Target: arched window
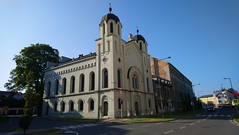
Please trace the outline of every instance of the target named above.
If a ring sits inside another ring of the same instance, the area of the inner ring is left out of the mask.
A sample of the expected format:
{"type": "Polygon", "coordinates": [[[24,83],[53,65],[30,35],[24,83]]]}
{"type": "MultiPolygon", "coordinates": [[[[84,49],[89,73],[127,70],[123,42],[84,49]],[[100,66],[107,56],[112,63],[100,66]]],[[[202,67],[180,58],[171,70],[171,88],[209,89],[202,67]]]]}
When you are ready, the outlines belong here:
{"type": "Polygon", "coordinates": [[[83,101],[81,100],[79,100],[78,107],[79,111],[83,111],[84,107],[83,101]]]}
{"type": "Polygon", "coordinates": [[[118,35],[120,35],[120,25],[118,25],[118,35]]]}
{"type": "Polygon", "coordinates": [[[75,89],[75,77],[73,75],[71,78],[71,83],[70,87],[71,89],[70,88],[70,93],[74,93],[75,89]]]}
{"type": "Polygon", "coordinates": [[[49,97],[50,96],[51,86],[51,82],[49,80],[48,85],[48,90],[47,88],[48,91],[47,96],[49,97]]]}
{"type": "Polygon", "coordinates": [[[110,26],[110,33],[113,33],[113,23],[111,21],[110,26]]]}
{"type": "Polygon", "coordinates": [[[90,90],[94,90],[95,88],[95,74],[96,73],[92,72],[90,74],[90,90]]]}
{"type": "Polygon", "coordinates": [[[121,109],[121,98],[119,98],[118,101],[118,109],[121,109]]]}
{"type": "Polygon", "coordinates": [[[105,33],[105,24],[103,22],[103,36],[105,33]]]}
{"type": "Polygon", "coordinates": [[[89,101],[89,111],[94,111],[94,101],[95,100],[91,99],[89,101]]]}
{"type": "Polygon", "coordinates": [[[67,83],[66,78],[63,78],[62,82],[63,90],[63,94],[66,94],[66,87],[67,83]]]}
{"type": "Polygon", "coordinates": [[[61,112],[64,112],[65,110],[65,102],[62,102],[61,105],[61,112]]]}
{"type": "Polygon", "coordinates": [[[54,103],[54,111],[57,112],[57,103],[54,103]]]}
{"type": "Polygon", "coordinates": [[[140,49],[142,52],[142,43],[140,41],[140,49]]]}
{"type": "Polygon", "coordinates": [[[108,88],[108,73],[107,69],[103,69],[103,88],[108,88]]]}
{"type": "Polygon", "coordinates": [[[59,80],[57,79],[55,82],[55,95],[58,95],[59,84],[59,80]]]}
{"type": "Polygon", "coordinates": [[[147,91],[148,93],[149,91],[149,81],[148,76],[146,79],[147,91]]]}
{"type": "Polygon", "coordinates": [[[151,100],[149,98],[148,103],[149,108],[151,108],[151,100]]]}
{"type": "Polygon", "coordinates": [[[119,68],[117,71],[118,83],[118,88],[119,88],[123,87],[121,85],[121,70],[119,68]]]}
{"type": "Polygon", "coordinates": [[[138,78],[136,74],[134,74],[132,78],[132,83],[133,89],[139,89],[139,82],[138,78]]]}
{"type": "Polygon", "coordinates": [[[84,74],[81,74],[80,77],[80,92],[83,92],[84,90],[84,86],[85,80],[84,82],[85,79],[84,74]]]}
{"type": "Polygon", "coordinates": [[[69,111],[71,111],[69,112],[74,111],[74,102],[73,101],[69,101],[69,111]]]}

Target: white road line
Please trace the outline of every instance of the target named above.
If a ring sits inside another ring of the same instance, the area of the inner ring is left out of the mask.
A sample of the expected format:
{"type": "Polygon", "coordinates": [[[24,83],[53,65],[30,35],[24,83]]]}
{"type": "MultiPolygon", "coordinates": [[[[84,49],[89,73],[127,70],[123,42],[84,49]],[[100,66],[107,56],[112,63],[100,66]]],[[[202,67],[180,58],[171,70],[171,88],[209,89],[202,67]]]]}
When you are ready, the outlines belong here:
{"type": "Polygon", "coordinates": [[[227,115],[227,117],[231,117],[231,115],[227,115]]]}
{"type": "Polygon", "coordinates": [[[200,120],[198,121],[196,122],[199,123],[202,121],[200,120]]]}
{"type": "Polygon", "coordinates": [[[164,134],[168,134],[169,133],[174,132],[174,130],[170,130],[170,131],[164,133],[164,134]]]}
{"type": "Polygon", "coordinates": [[[190,123],[192,124],[188,124],[191,126],[195,124],[196,123],[190,123]]]}
{"type": "Polygon", "coordinates": [[[214,117],[217,117],[219,115],[214,115],[214,117]]]}
{"type": "Polygon", "coordinates": [[[101,133],[103,134],[98,134],[101,135],[108,135],[110,133],[101,133]]]}
{"type": "Polygon", "coordinates": [[[179,128],[180,130],[184,128],[186,128],[186,126],[181,127],[179,128]]]}
{"type": "Polygon", "coordinates": [[[68,131],[70,130],[64,132],[67,133],[76,133],[74,134],[78,135],[78,132],[72,131],[68,131]]]}
{"type": "Polygon", "coordinates": [[[220,115],[222,117],[225,115],[220,115]]]}
{"type": "Polygon", "coordinates": [[[163,124],[161,123],[155,123],[158,125],[163,124]]]}

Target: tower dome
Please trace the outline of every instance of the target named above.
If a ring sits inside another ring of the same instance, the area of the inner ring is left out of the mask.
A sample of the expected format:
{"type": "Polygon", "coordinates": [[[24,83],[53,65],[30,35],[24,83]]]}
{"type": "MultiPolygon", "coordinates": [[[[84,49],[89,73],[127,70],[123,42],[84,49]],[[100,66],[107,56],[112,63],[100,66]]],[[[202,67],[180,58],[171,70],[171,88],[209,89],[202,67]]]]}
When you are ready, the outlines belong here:
{"type": "Polygon", "coordinates": [[[141,35],[138,35],[138,34],[134,36],[133,39],[134,40],[137,42],[140,40],[141,40],[145,43],[146,42],[145,38],[141,35]]]}
{"type": "Polygon", "coordinates": [[[108,22],[108,20],[112,19],[113,20],[117,23],[119,21],[120,21],[118,17],[115,15],[111,13],[107,13],[109,14],[104,15],[101,20],[101,22],[105,21],[108,22]]]}

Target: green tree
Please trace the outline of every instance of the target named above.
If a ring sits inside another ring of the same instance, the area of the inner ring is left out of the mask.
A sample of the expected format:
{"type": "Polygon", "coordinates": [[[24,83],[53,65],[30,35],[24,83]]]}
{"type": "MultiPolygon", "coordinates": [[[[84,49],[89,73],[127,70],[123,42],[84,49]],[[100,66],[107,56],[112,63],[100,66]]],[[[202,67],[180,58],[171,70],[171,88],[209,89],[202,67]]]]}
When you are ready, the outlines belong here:
{"type": "MultiPolygon", "coordinates": [[[[53,48],[50,46],[46,44],[31,44],[31,45],[21,50],[19,55],[15,55],[14,59],[13,59],[16,63],[16,68],[11,71],[10,74],[10,78],[6,84],[5,82],[5,87],[9,90],[13,91],[17,91],[26,90],[26,91],[29,95],[33,94],[37,95],[41,97],[41,101],[36,101],[38,105],[39,114],[41,113],[41,109],[43,93],[44,85],[43,79],[44,75],[44,71],[46,68],[46,64],[49,60],[49,62],[58,63],[59,61],[59,54],[58,50],[53,48]]],[[[34,101],[29,98],[25,98],[26,100],[27,107],[34,107],[30,105],[35,105],[35,99],[34,101]],[[33,104],[29,102],[34,102],[34,104],[33,104]]]]}

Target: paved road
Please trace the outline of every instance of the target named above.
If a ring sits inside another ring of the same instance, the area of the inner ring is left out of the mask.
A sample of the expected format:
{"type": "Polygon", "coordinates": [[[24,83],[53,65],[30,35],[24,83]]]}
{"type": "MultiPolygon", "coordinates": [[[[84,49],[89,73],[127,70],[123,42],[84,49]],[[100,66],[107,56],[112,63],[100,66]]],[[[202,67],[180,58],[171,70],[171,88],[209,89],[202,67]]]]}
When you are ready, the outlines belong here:
{"type": "MultiPolygon", "coordinates": [[[[121,123],[111,122],[89,123],[73,123],[61,122],[51,121],[39,118],[34,119],[30,128],[33,129],[52,128],[65,130],[63,131],[67,132],[74,132],[71,134],[86,135],[144,135],[148,135],[146,134],[155,135],[203,135],[238,135],[239,131],[239,125],[234,124],[231,120],[232,116],[234,115],[235,111],[231,109],[222,109],[214,112],[210,112],[204,111],[194,117],[190,118],[177,120],[176,121],[157,123],[121,123]]],[[[17,119],[13,119],[12,123],[17,121],[17,119]]],[[[65,134],[70,135],[70,134],[65,134]]]]}
{"type": "Polygon", "coordinates": [[[89,125],[81,126],[77,127],[77,125],[72,126],[56,127],[67,131],[72,131],[81,135],[96,135],[94,134],[101,135],[148,135],[146,134],[155,135],[210,135],[239,135],[239,126],[231,122],[231,119],[235,112],[231,109],[222,109],[214,112],[210,112],[204,111],[194,117],[190,118],[177,120],[175,121],[159,123],[138,123],[140,124],[133,123],[129,124],[125,123],[100,123],[89,125]]]}

